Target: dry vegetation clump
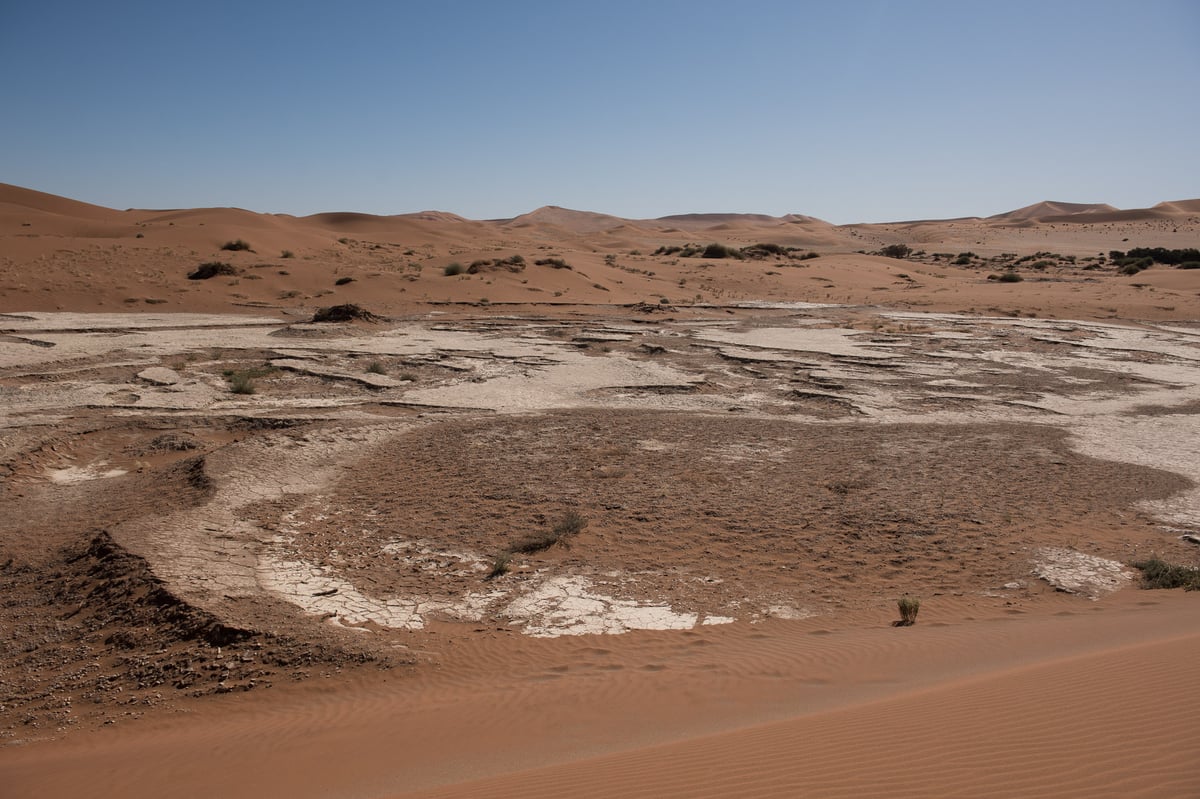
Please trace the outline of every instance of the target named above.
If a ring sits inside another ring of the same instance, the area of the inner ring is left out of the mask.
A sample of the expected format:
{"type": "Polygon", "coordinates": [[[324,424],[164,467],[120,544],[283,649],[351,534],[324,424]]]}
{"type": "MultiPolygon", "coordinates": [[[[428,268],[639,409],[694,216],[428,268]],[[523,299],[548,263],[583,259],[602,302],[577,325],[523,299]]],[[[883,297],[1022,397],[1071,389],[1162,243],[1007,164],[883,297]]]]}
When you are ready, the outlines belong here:
{"type": "Polygon", "coordinates": [[[239,238],[239,239],[227,242],[221,246],[221,250],[226,251],[241,251],[254,252],[249,243],[239,238]]]}
{"type": "Polygon", "coordinates": [[[901,618],[897,621],[893,623],[893,626],[910,626],[915,625],[921,602],[919,598],[911,597],[906,595],[897,601],[898,608],[901,618]]]}
{"type": "Polygon", "coordinates": [[[314,314],[311,321],[315,323],[361,321],[372,322],[380,320],[379,316],[353,303],[339,305],[320,308],[314,314]]]}
{"type": "Polygon", "coordinates": [[[1152,557],[1146,560],[1133,563],[1132,565],[1142,571],[1142,587],[1148,589],[1172,589],[1181,587],[1188,591],[1200,590],[1200,568],[1167,563],[1156,556],[1152,557]]]}
{"type": "Polygon", "coordinates": [[[907,259],[913,253],[912,248],[907,245],[898,243],[885,246],[875,254],[882,256],[897,259],[907,259]]]}
{"type": "Polygon", "coordinates": [[[235,276],[239,273],[238,269],[231,264],[213,261],[202,264],[187,276],[189,280],[206,280],[218,276],[235,276]]]}
{"type": "MultiPolygon", "coordinates": [[[[544,266],[549,266],[556,269],[572,269],[571,265],[562,259],[554,256],[549,258],[539,259],[535,261],[535,265],[544,266]]],[[[608,256],[606,256],[606,263],[609,263],[608,256]]],[[[615,260],[608,265],[615,265],[615,260]]]]}
{"type": "Polygon", "coordinates": [[[512,556],[516,554],[535,554],[549,549],[557,545],[569,546],[569,540],[580,533],[588,525],[588,518],[573,510],[567,512],[552,528],[523,539],[496,557],[490,571],[485,580],[492,580],[508,572],[512,556]]]}
{"type": "Polygon", "coordinates": [[[525,269],[525,260],[523,256],[516,254],[504,259],[480,259],[471,263],[465,271],[469,274],[476,274],[487,271],[502,271],[519,272],[525,269]]]}

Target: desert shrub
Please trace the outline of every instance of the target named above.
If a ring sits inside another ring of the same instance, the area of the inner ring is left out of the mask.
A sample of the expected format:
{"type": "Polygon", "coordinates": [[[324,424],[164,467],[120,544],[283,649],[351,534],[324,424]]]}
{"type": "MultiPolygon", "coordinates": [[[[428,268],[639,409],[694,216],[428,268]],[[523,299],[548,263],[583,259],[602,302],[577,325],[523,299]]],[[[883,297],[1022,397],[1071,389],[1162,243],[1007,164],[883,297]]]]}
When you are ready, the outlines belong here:
{"type": "Polygon", "coordinates": [[[242,395],[248,395],[255,394],[257,390],[253,377],[253,373],[245,371],[239,371],[227,375],[227,379],[231,393],[242,395]]]}
{"type": "Polygon", "coordinates": [[[651,252],[653,256],[667,256],[680,253],[683,249],[683,247],[674,245],[670,246],[665,245],[658,247],[655,251],[651,252]]]}
{"type": "Polygon", "coordinates": [[[742,256],[754,259],[761,259],[770,256],[776,256],[783,257],[789,255],[789,249],[781,245],[770,243],[758,243],[741,249],[742,256]]]}
{"type": "Polygon", "coordinates": [[[912,249],[908,245],[902,244],[892,244],[884,247],[879,251],[879,255],[886,257],[898,259],[905,259],[912,253],[912,249]]]}
{"type": "Polygon", "coordinates": [[[468,274],[477,274],[484,271],[497,270],[516,272],[524,271],[525,261],[522,255],[514,255],[503,259],[482,259],[474,261],[465,269],[468,274]]]}
{"type": "Polygon", "coordinates": [[[1019,273],[1010,270],[1003,273],[996,277],[996,281],[1004,283],[1012,283],[1021,282],[1023,279],[1019,273]]]}
{"type": "Polygon", "coordinates": [[[353,277],[346,276],[339,278],[335,281],[335,285],[338,286],[347,285],[355,280],[353,277]]]}
{"type": "Polygon", "coordinates": [[[897,601],[898,609],[901,617],[899,621],[894,623],[895,626],[912,626],[916,621],[920,606],[920,599],[912,597],[906,595],[897,601]]]}
{"type": "Polygon", "coordinates": [[[1132,565],[1142,571],[1142,587],[1149,589],[1172,589],[1181,587],[1188,591],[1200,590],[1200,569],[1192,567],[1166,563],[1155,555],[1147,560],[1133,563],[1132,565]]]}
{"type": "Polygon", "coordinates": [[[1134,275],[1152,266],[1154,262],[1152,258],[1148,256],[1142,257],[1126,257],[1113,259],[1113,263],[1118,267],[1118,272],[1123,275],[1134,275]]]}
{"type": "Polygon", "coordinates": [[[495,579],[508,573],[510,569],[510,564],[512,552],[505,552],[497,556],[494,560],[491,569],[484,579],[490,581],[495,579]]]}
{"type": "Polygon", "coordinates": [[[549,530],[524,539],[513,547],[509,552],[516,553],[531,554],[545,550],[559,544],[567,546],[570,539],[587,527],[588,519],[575,511],[569,511],[549,530]]]}
{"type": "Polygon", "coordinates": [[[572,269],[571,265],[564,261],[563,259],[555,257],[548,258],[540,259],[535,261],[535,265],[545,266],[549,266],[556,269],[572,269]]]}
{"type": "Polygon", "coordinates": [[[241,239],[227,242],[221,246],[220,250],[227,251],[243,251],[254,252],[249,243],[241,239]]]}
{"type": "Polygon", "coordinates": [[[1194,248],[1171,249],[1160,247],[1149,248],[1142,247],[1130,249],[1126,252],[1114,250],[1109,252],[1110,258],[1114,261],[1119,261],[1125,259],[1136,259],[1149,258],[1153,262],[1169,265],[1177,265],[1187,261],[1200,261],[1200,249],[1194,248]]]}
{"type": "Polygon", "coordinates": [[[791,256],[800,260],[809,260],[821,257],[819,253],[810,251],[801,255],[800,256],[791,256]]]}
{"type": "Polygon", "coordinates": [[[1030,266],[1034,269],[1043,270],[1049,267],[1054,265],[1054,261],[1043,259],[1033,262],[1030,266]]]}
{"type": "Polygon", "coordinates": [[[742,253],[737,249],[718,243],[711,243],[702,250],[701,257],[712,259],[737,258],[742,258],[742,253]]]}
{"type": "Polygon", "coordinates": [[[463,274],[467,269],[460,262],[453,262],[445,267],[442,272],[446,276],[455,276],[463,274]]]}
{"type": "Polygon", "coordinates": [[[1200,261],[1186,261],[1177,265],[1177,269],[1184,269],[1188,270],[1195,269],[1200,269],[1200,261]]]}
{"type": "Polygon", "coordinates": [[[387,373],[386,368],[378,361],[372,361],[366,368],[367,373],[379,375],[386,375],[387,373]]]}
{"type": "Polygon", "coordinates": [[[334,322],[345,322],[357,320],[370,322],[380,320],[378,316],[355,304],[343,304],[334,306],[320,308],[314,314],[311,321],[315,323],[334,322]]]}
{"type": "Polygon", "coordinates": [[[280,259],[287,259],[294,258],[294,252],[286,249],[281,251],[280,259]]]}
{"type": "Polygon", "coordinates": [[[234,276],[239,273],[236,267],[228,263],[218,262],[205,262],[198,266],[197,269],[187,275],[188,280],[204,280],[221,275],[230,276],[234,276]]]}

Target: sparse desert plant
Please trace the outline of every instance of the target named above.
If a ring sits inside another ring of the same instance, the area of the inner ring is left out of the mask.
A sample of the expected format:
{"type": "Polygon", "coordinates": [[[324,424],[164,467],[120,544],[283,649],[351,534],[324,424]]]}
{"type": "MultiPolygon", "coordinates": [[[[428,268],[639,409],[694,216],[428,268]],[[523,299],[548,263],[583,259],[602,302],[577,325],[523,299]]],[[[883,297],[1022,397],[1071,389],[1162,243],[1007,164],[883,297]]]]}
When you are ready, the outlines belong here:
{"type": "Polygon", "coordinates": [[[549,258],[539,259],[535,261],[535,265],[544,266],[549,266],[556,269],[571,269],[571,266],[561,258],[553,257],[549,258]]]}
{"type": "Polygon", "coordinates": [[[1188,591],[1200,590],[1200,568],[1191,567],[1167,563],[1155,555],[1146,560],[1133,563],[1132,565],[1142,571],[1142,587],[1149,589],[1172,589],[1181,587],[1188,591]]]}
{"type": "Polygon", "coordinates": [[[387,373],[386,368],[378,361],[372,361],[366,368],[367,373],[379,375],[386,375],[387,373]]]}
{"type": "Polygon", "coordinates": [[[898,609],[901,617],[899,621],[895,622],[893,626],[910,626],[915,625],[921,602],[919,598],[911,597],[906,595],[897,600],[898,609]]]}
{"type": "Polygon", "coordinates": [[[444,267],[443,272],[444,276],[455,276],[463,274],[467,269],[460,262],[454,262],[444,267]]]}
{"type": "Polygon", "coordinates": [[[339,286],[346,285],[356,280],[352,277],[348,276],[344,276],[339,278],[335,282],[335,286],[339,286]]]}
{"type": "Polygon", "coordinates": [[[281,251],[280,257],[283,259],[287,259],[294,258],[294,252],[286,249],[281,251]]]}
{"type": "Polygon", "coordinates": [[[557,545],[569,546],[569,540],[583,530],[588,525],[588,519],[575,511],[569,511],[549,530],[531,536],[517,543],[509,552],[516,553],[531,554],[545,550],[557,545]]]}
{"type": "Polygon", "coordinates": [[[512,556],[512,552],[505,552],[497,556],[494,560],[490,570],[484,579],[488,581],[494,580],[506,574],[510,571],[510,564],[512,556]]]}
{"type": "Polygon", "coordinates": [[[908,245],[899,243],[885,246],[878,253],[885,257],[900,259],[905,259],[912,253],[912,249],[908,245]]]}
{"type": "Polygon", "coordinates": [[[234,372],[227,377],[231,393],[242,395],[247,395],[256,394],[257,388],[251,374],[247,372],[234,372]]]}
{"type": "Polygon", "coordinates": [[[254,252],[249,243],[239,238],[233,241],[229,241],[222,245],[220,249],[224,251],[243,251],[254,252]]]}
{"type": "Polygon", "coordinates": [[[1001,274],[995,278],[998,282],[1007,283],[1012,283],[1021,282],[1023,279],[1019,273],[1010,270],[1001,274]]]}
{"type": "Polygon", "coordinates": [[[201,264],[192,272],[187,275],[188,280],[206,280],[219,275],[232,276],[239,274],[237,268],[230,264],[221,262],[214,261],[201,264]]]}

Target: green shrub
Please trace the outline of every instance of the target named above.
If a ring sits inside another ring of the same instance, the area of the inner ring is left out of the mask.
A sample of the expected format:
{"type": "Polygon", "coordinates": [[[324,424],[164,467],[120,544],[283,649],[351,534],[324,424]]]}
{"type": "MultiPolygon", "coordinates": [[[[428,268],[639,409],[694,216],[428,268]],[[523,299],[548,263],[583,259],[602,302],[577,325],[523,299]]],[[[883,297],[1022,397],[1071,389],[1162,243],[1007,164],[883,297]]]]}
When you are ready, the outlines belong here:
{"type": "Polygon", "coordinates": [[[884,247],[879,251],[879,255],[886,257],[898,259],[906,259],[912,252],[912,248],[905,244],[892,244],[884,247]]]}
{"type": "Polygon", "coordinates": [[[702,252],[701,257],[709,259],[742,258],[742,253],[738,250],[719,243],[711,243],[704,248],[702,252]]]}
{"type": "Polygon", "coordinates": [[[1148,589],[1172,589],[1181,587],[1188,591],[1200,590],[1200,568],[1169,564],[1156,556],[1152,557],[1146,560],[1133,563],[1132,565],[1142,571],[1142,587],[1148,589]]]}

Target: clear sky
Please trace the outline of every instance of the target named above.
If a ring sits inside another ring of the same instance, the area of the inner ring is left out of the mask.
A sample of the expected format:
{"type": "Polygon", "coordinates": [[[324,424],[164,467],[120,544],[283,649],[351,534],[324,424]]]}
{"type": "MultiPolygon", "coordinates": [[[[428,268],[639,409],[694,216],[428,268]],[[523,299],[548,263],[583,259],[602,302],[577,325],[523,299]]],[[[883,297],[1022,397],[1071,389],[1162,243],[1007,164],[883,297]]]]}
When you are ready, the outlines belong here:
{"type": "Polygon", "coordinates": [[[809,214],[839,223],[992,214],[1046,199],[1143,207],[1165,200],[1200,197],[1200,0],[990,2],[917,0],[843,2],[659,0],[255,2],[73,2],[0,0],[0,180],[112,207],[233,206],[295,215],[338,209],[387,214],[438,208],[474,218],[508,217],[550,204],[633,217],[720,211],[809,214]]]}

